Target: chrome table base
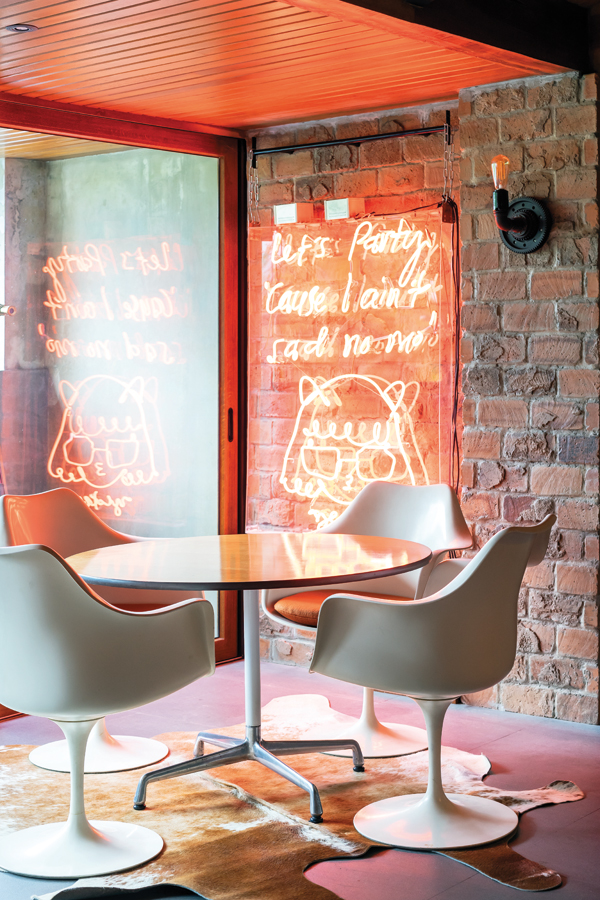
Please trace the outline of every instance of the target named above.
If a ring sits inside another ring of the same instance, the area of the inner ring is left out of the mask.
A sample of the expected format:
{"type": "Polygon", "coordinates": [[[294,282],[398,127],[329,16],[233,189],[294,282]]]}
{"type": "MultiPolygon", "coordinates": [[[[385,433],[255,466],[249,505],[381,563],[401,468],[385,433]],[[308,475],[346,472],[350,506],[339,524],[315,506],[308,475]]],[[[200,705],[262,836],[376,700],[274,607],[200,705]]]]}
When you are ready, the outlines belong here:
{"type": "Polygon", "coordinates": [[[364,772],[364,758],[359,743],[352,739],[279,741],[266,741],[261,738],[261,696],[260,673],[259,618],[259,590],[244,590],[244,633],[245,703],[246,737],[242,739],[201,732],[196,741],[193,759],[144,774],[139,781],[134,801],[134,809],[141,810],[145,808],[147,785],[152,781],[166,779],[247,760],[252,760],[260,763],[309,793],[310,801],[311,822],[320,823],[322,819],[323,811],[317,787],[289,766],[279,760],[278,756],[320,752],[328,752],[346,749],[352,750],[354,771],[364,772]],[[204,741],[224,748],[206,756],[202,755],[204,741]]]}
{"type": "Polygon", "coordinates": [[[310,822],[322,823],[323,810],[317,787],[292,768],[280,760],[278,756],[352,749],[354,771],[364,772],[364,760],[360,746],[355,740],[323,740],[271,741],[261,740],[260,726],[246,726],[246,739],[235,738],[203,732],[198,734],[194,750],[195,758],[172,766],[146,773],[140,779],[134,801],[134,809],[141,810],[145,808],[147,786],[150,782],[175,777],[248,760],[252,760],[260,763],[307,792],[310,797],[310,822]],[[204,756],[204,742],[224,748],[204,756]]]}

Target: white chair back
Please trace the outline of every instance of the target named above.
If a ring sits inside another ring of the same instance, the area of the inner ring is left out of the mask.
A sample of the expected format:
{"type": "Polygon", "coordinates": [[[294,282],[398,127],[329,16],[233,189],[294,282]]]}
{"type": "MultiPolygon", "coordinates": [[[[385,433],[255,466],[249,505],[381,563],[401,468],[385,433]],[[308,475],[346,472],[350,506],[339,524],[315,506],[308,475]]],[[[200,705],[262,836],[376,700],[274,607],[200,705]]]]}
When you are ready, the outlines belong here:
{"type": "Polygon", "coordinates": [[[14,548],[0,548],[0,632],[2,639],[0,658],[0,703],[22,712],[58,720],[88,719],[136,707],[156,699],[214,671],[214,620],[212,607],[207,601],[186,600],[174,607],[149,613],[130,613],[113,608],[96,595],[56,553],[45,547],[26,545],[14,548]]]}
{"type": "Polygon", "coordinates": [[[421,699],[451,698],[485,689],[501,680],[512,668],[516,652],[518,595],[525,569],[534,547],[539,554],[547,541],[556,517],[550,516],[534,527],[510,527],[496,534],[448,586],[430,597],[410,603],[398,603],[340,595],[329,597],[321,608],[311,670],[345,681],[379,690],[402,693],[421,699]]]}

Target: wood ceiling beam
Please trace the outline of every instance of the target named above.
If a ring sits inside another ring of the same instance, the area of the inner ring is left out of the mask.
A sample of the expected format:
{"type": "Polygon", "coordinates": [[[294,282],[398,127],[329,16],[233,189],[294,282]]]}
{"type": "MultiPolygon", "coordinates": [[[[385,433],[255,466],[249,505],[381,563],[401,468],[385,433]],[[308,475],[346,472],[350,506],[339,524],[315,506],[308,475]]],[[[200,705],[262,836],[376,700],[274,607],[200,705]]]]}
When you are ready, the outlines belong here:
{"type": "Polygon", "coordinates": [[[454,0],[422,0],[423,6],[404,0],[285,0],[288,4],[344,20],[355,22],[482,58],[515,65],[532,74],[544,74],[574,69],[585,72],[591,71],[588,29],[588,11],[565,0],[454,0]]]}

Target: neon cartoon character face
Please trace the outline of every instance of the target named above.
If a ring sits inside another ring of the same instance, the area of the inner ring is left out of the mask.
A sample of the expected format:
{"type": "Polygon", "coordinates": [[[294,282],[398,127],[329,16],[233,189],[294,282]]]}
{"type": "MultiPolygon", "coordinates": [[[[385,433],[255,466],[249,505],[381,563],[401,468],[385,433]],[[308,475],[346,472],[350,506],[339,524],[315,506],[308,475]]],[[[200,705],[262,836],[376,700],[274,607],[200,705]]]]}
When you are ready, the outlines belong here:
{"type": "Polygon", "coordinates": [[[419,394],[419,383],[398,381],[390,383],[381,377],[349,374],[329,379],[302,377],[299,384],[300,405],[293,433],[285,454],[280,482],[287,491],[303,498],[311,498],[309,513],[322,525],[334,520],[369,481],[384,480],[405,484],[429,484],[429,478],[416,438],[411,414],[419,394]]]}
{"type": "Polygon", "coordinates": [[[128,382],[109,376],[89,376],[78,384],[60,381],[59,392],[64,406],[64,410],[58,435],[51,451],[48,463],[49,474],[65,483],[84,483],[95,488],[107,488],[116,484],[131,487],[164,480],[169,473],[167,450],[161,428],[156,403],[156,378],[145,380],[138,376],[128,382]]]}

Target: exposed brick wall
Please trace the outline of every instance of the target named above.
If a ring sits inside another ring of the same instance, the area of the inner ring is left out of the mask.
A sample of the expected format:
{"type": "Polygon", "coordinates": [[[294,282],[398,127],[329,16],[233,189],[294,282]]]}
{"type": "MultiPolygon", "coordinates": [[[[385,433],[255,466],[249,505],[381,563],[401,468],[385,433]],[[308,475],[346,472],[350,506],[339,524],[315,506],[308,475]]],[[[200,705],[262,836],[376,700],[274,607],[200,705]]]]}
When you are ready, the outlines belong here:
{"type": "Polygon", "coordinates": [[[514,669],[503,683],[468,702],[520,712],[586,722],[598,721],[598,639],[596,602],[598,567],[598,274],[597,92],[595,75],[581,79],[572,73],[553,79],[537,79],[463,91],[459,103],[461,175],[463,302],[463,425],[462,504],[480,546],[504,524],[534,521],[553,511],[559,516],[548,559],[528,575],[521,597],[518,654],[514,669]],[[512,253],[500,242],[490,209],[491,186],[490,159],[500,152],[509,157],[513,173],[508,184],[511,196],[529,195],[546,200],[555,224],[546,247],[528,257],[512,253]]]}
{"type": "MultiPolygon", "coordinates": [[[[506,682],[467,702],[588,723],[598,720],[598,638],[596,597],[598,557],[598,221],[596,80],[593,75],[580,79],[572,73],[553,79],[538,78],[464,91],[453,117],[461,149],[460,186],[463,287],[463,425],[462,504],[479,546],[507,523],[536,521],[552,510],[559,516],[548,559],[530,574],[521,595],[518,657],[506,682]],[[509,189],[512,195],[530,195],[548,201],[555,224],[548,244],[535,255],[517,256],[501,244],[491,211],[490,159],[501,151],[514,163],[509,189]]],[[[274,203],[317,202],[336,197],[376,197],[393,212],[439,199],[442,182],[442,143],[439,135],[259,158],[261,222],[269,224],[274,203]]],[[[442,108],[427,108],[291,126],[257,134],[259,147],[378,133],[444,121],[442,108]]],[[[262,624],[262,656],[282,663],[307,665],[312,648],[311,633],[275,626],[265,619],[262,624]]],[[[250,476],[248,493],[265,489],[264,476],[250,476]]]]}

